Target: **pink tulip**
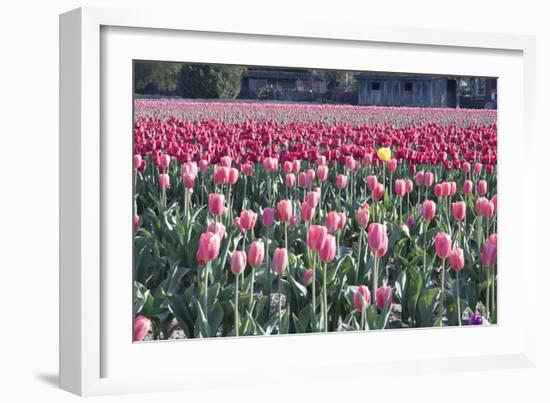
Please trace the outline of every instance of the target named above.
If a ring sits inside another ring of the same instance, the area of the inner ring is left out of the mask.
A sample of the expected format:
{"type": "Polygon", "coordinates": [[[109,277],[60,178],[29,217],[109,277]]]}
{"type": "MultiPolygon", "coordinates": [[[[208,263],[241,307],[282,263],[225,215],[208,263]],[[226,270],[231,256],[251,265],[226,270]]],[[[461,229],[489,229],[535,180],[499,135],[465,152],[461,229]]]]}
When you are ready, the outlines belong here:
{"type": "Polygon", "coordinates": [[[462,165],[462,169],[464,173],[469,173],[471,169],[471,166],[469,162],[464,162],[462,165]]]}
{"type": "Polygon", "coordinates": [[[312,192],[308,192],[306,196],[306,200],[313,208],[317,207],[320,197],[319,193],[315,191],[310,191],[312,192]]]}
{"type": "Polygon", "coordinates": [[[196,258],[200,265],[204,265],[209,262],[217,258],[219,254],[220,244],[220,239],[217,234],[214,234],[210,232],[206,232],[201,235],[199,241],[199,246],[196,254],[196,258]]]}
{"type": "Polygon", "coordinates": [[[454,196],[456,194],[457,186],[455,181],[451,181],[449,182],[450,186],[450,196],[454,196]]]}
{"type": "Polygon", "coordinates": [[[273,269],[277,274],[282,275],[286,269],[288,265],[288,253],[286,249],[284,248],[276,248],[274,252],[273,257],[272,263],[273,269]]]}
{"type": "Polygon", "coordinates": [[[336,186],[338,189],[342,189],[346,188],[347,184],[347,176],[343,174],[338,174],[336,178],[336,186]]]}
{"type": "Polygon", "coordinates": [[[493,202],[494,209],[494,213],[497,213],[497,206],[498,198],[496,193],[491,199],[492,204],[493,202]]]}
{"type": "Polygon", "coordinates": [[[452,203],[452,213],[455,220],[460,221],[464,220],[466,213],[466,205],[464,201],[460,201],[452,203]]]}
{"type": "Polygon", "coordinates": [[[397,179],[395,182],[395,195],[398,197],[402,197],[405,195],[406,191],[406,185],[404,180],[402,179],[397,179]]]}
{"type": "Polygon", "coordinates": [[[271,208],[264,208],[262,214],[262,224],[266,227],[270,227],[274,224],[275,214],[275,209],[271,208]]]}
{"type": "Polygon", "coordinates": [[[339,219],[337,227],[338,230],[343,230],[345,226],[347,221],[347,217],[346,212],[337,212],[337,215],[339,215],[339,219]]]}
{"type": "Polygon", "coordinates": [[[379,183],[377,183],[373,191],[372,192],[374,200],[378,201],[382,199],[384,197],[385,189],[383,184],[379,183]]]}
{"type": "Polygon", "coordinates": [[[452,249],[449,256],[449,260],[451,268],[456,271],[463,269],[464,265],[464,254],[462,249],[460,248],[455,248],[453,249],[452,249]]]}
{"type": "Polygon", "coordinates": [[[252,230],[255,226],[257,218],[257,214],[250,210],[242,210],[239,218],[239,222],[241,229],[245,231],[250,230],[252,230]]]}
{"type": "Polygon", "coordinates": [[[339,223],[340,219],[340,215],[338,213],[334,211],[330,211],[327,215],[325,221],[325,227],[327,228],[328,232],[332,234],[338,230],[339,223]]]}
{"type": "Polygon", "coordinates": [[[166,171],[169,166],[170,162],[170,156],[167,154],[163,154],[159,156],[158,160],[158,164],[160,168],[164,171],[166,171]]]}
{"type": "Polygon", "coordinates": [[[285,174],[289,174],[293,172],[293,165],[291,161],[285,161],[283,165],[283,171],[285,174]]]}
{"type": "Polygon", "coordinates": [[[215,216],[220,216],[225,214],[227,209],[225,206],[225,195],[221,194],[216,194],[213,193],[209,194],[209,212],[215,216]]]}
{"type": "Polygon", "coordinates": [[[224,156],[220,158],[220,164],[224,167],[231,167],[232,163],[232,158],[228,156],[224,156]]]}
{"type": "Polygon", "coordinates": [[[234,168],[229,168],[229,173],[227,183],[233,185],[237,182],[239,177],[239,173],[238,169],[234,168]]]}
{"type": "Polygon", "coordinates": [[[377,177],[373,175],[369,175],[368,177],[367,175],[367,186],[370,191],[373,191],[376,186],[378,183],[377,177]]]}
{"type": "Polygon", "coordinates": [[[497,235],[498,234],[494,233],[489,236],[489,241],[494,244],[496,245],[497,243],[497,235]]]}
{"type": "Polygon", "coordinates": [[[134,230],[137,230],[139,226],[139,221],[140,219],[138,214],[134,214],[134,218],[133,222],[134,226],[134,230]]]}
{"type": "Polygon", "coordinates": [[[319,165],[317,169],[317,177],[320,182],[323,182],[327,180],[328,176],[328,167],[325,165],[319,165]]]}
{"type": "Polygon", "coordinates": [[[141,155],[137,154],[135,156],[134,154],[133,162],[134,170],[138,170],[141,167],[142,159],[141,155]]]}
{"type": "Polygon", "coordinates": [[[225,184],[229,182],[230,170],[228,167],[220,166],[215,166],[214,169],[213,177],[213,181],[215,185],[220,185],[225,184]]]}
{"type": "Polygon", "coordinates": [[[472,194],[473,190],[473,185],[472,181],[468,180],[466,180],[463,185],[463,191],[465,195],[469,195],[472,194]]]}
{"type": "Polygon", "coordinates": [[[300,171],[301,161],[299,160],[294,160],[292,164],[293,168],[293,172],[297,173],[298,172],[300,171]]]}
{"type": "Polygon", "coordinates": [[[476,174],[480,174],[482,170],[482,164],[478,162],[476,164],[475,162],[474,169],[474,173],[476,174]]]}
{"type": "Polygon", "coordinates": [[[382,310],[387,307],[388,311],[391,307],[392,301],[392,288],[385,285],[383,285],[383,286],[376,289],[376,296],[375,294],[377,308],[381,310],[382,310]]]}
{"type": "Polygon", "coordinates": [[[443,185],[441,184],[436,184],[434,188],[434,193],[437,198],[444,196],[443,185]]]}
{"type": "Polygon", "coordinates": [[[237,250],[232,253],[231,256],[230,266],[232,273],[236,276],[244,272],[247,262],[247,256],[244,251],[237,250]]]}
{"type": "Polygon", "coordinates": [[[490,241],[492,240],[487,240],[482,246],[482,255],[481,259],[483,267],[492,267],[496,263],[497,253],[497,244],[490,241]]]}
{"type": "Polygon", "coordinates": [[[319,225],[311,225],[308,230],[307,239],[307,245],[309,249],[315,251],[319,251],[323,245],[327,236],[328,231],[326,227],[319,225]]]}
{"type": "Polygon", "coordinates": [[[142,315],[137,315],[139,316],[136,316],[133,323],[134,341],[138,342],[142,341],[147,334],[149,330],[150,326],[150,320],[142,315]]]}
{"type": "Polygon", "coordinates": [[[326,157],[322,155],[317,158],[317,167],[326,165],[326,157]]]}
{"type": "Polygon", "coordinates": [[[413,190],[413,181],[411,179],[407,178],[406,180],[405,178],[405,192],[407,193],[411,193],[413,190]]]}
{"type": "Polygon", "coordinates": [[[292,173],[288,173],[285,177],[285,183],[287,187],[294,187],[296,183],[296,178],[294,174],[292,173]]]}
{"type": "Polygon", "coordinates": [[[260,240],[252,242],[249,248],[248,253],[248,262],[251,266],[256,268],[260,266],[263,262],[264,258],[264,249],[265,251],[264,243],[260,240]]]}
{"type": "Polygon", "coordinates": [[[253,172],[253,165],[249,163],[246,163],[241,166],[241,170],[244,176],[251,176],[253,172]]]}
{"type": "Polygon", "coordinates": [[[387,238],[386,228],[384,224],[376,223],[370,223],[368,230],[368,242],[370,247],[372,251],[377,252],[381,248],[383,248],[384,244],[384,238],[388,239],[387,238]]]}
{"type": "Polygon", "coordinates": [[[373,157],[371,153],[367,153],[363,158],[363,164],[365,167],[369,167],[372,163],[373,159],[373,157]]]}
{"type": "Polygon", "coordinates": [[[305,271],[305,272],[302,279],[302,284],[307,287],[308,286],[312,283],[313,275],[314,274],[313,269],[309,268],[305,271]]]}
{"type": "Polygon", "coordinates": [[[421,211],[424,219],[429,221],[433,219],[435,217],[436,213],[436,204],[434,201],[430,200],[425,200],[422,205],[421,211]]]}
{"type": "Polygon", "coordinates": [[[429,187],[431,187],[433,184],[435,177],[433,173],[429,171],[426,171],[424,174],[424,186],[429,187]]]}
{"type": "Polygon", "coordinates": [[[396,171],[397,167],[397,161],[395,158],[391,158],[393,159],[388,160],[387,164],[388,170],[389,173],[393,173],[396,171]]]}
{"type": "Polygon", "coordinates": [[[484,180],[479,180],[477,186],[477,191],[480,196],[485,196],[485,195],[487,192],[487,182],[484,180]]]}
{"type": "Polygon", "coordinates": [[[292,207],[292,201],[287,199],[278,202],[277,207],[278,216],[280,221],[283,222],[289,222],[293,214],[292,207]]]}
{"type": "Polygon", "coordinates": [[[415,174],[415,181],[418,187],[419,186],[425,186],[424,176],[424,172],[422,171],[420,171],[415,174]]]}
{"type": "Polygon", "coordinates": [[[211,232],[212,233],[217,234],[220,239],[221,240],[225,238],[226,233],[226,229],[224,225],[222,223],[210,222],[207,227],[207,232],[211,232]]]}
{"type": "Polygon", "coordinates": [[[310,168],[310,169],[307,170],[306,173],[308,176],[310,182],[311,182],[315,179],[316,175],[315,170],[314,170],[310,168]]]}
{"type": "Polygon", "coordinates": [[[278,169],[278,162],[277,158],[265,157],[262,164],[263,168],[266,172],[276,172],[278,169]]]}
{"type": "Polygon", "coordinates": [[[370,292],[367,286],[363,285],[360,285],[357,289],[354,295],[354,305],[356,310],[360,312],[362,312],[364,304],[365,305],[370,305],[371,301],[371,297],[370,292]]]}
{"type": "Polygon", "coordinates": [[[182,165],[182,174],[181,172],[182,177],[185,175],[196,177],[198,173],[198,168],[196,163],[194,162],[188,162],[182,165]]]}
{"type": "Polygon", "coordinates": [[[411,215],[407,218],[406,223],[406,225],[409,229],[413,228],[415,224],[415,220],[413,215],[411,215]]]}
{"type": "Polygon", "coordinates": [[[299,179],[299,186],[303,188],[307,188],[309,187],[311,183],[311,179],[309,175],[305,172],[300,172],[298,179],[299,179]]]}
{"type": "Polygon", "coordinates": [[[445,233],[441,232],[436,235],[434,242],[436,253],[440,259],[445,259],[450,256],[451,248],[451,239],[449,235],[445,233]]]}
{"type": "Polygon", "coordinates": [[[195,184],[195,176],[193,176],[189,174],[186,174],[182,175],[182,183],[185,188],[188,189],[194,188],[195,184]]]}
{"type": "Polygon", "coordinates": [[[369,208],[367,204],[367,207],[362,207],[357,210],[356,217],[358,222],[361,227],[366,228],[368,224],[369,220],[369,208]]]}
{"type": "Polygon", "coordinates": [[[311,206],[311,204],[306,201],[305,201],[301,203],[301,217],[304,222],[308,222],[312,220],[314,218],[315,212],[315,207],[311,206]]]}
{"type": "Polygon", "coordinates": [[[199,162],[199,170],[203,173],[204,173],[208,172],[209,168],[209,161],[204,159],[201,159],[199,162]]]}
{"type": "Polygon", "coordinates": [[[324,242],[319,251],[319,256],[321,260],[326,263],[331,262],[335,258],[336,252],[336,244],[335,237],[329,234],[327,234],[324,242]]]}
{"type": "Polygon", "coordinates": [[[159,174],[159,185],[161,190],[165,190],[170,188],[170,178],[168,174],[159,174]]]}
{"type": "Polygon", "coordinates": [[[450,196],[451,192],[451,187],[450,182],[444,182],[441,184],[442,188],[442,195],[446,197],[450,196]]]}

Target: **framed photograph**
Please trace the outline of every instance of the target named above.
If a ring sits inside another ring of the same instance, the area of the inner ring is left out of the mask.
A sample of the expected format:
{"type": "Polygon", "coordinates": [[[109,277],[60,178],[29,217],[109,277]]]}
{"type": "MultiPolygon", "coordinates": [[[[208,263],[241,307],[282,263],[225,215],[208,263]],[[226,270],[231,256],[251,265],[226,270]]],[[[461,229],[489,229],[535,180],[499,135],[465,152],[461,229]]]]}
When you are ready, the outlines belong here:
{"type": "Polygon", "coordinates": [[[530,366],[533,361],[534,313],[523,308],[536,299],[534,292],[523,295],[518,287],[538,269],[527,247],[527,216],[522,189],[534,188],[533,178],[521,176],[515,166],[528,160],[532,131],[530,116],[534,89],[534,39],[524,36],[375,28],[366,26],[302,24],[298,27],[184,17],[150,11],[84,8],[60,16],[60,138],[60,381],[63,388],[82,395],[199,388],[270,383],[273,370],[289,381],[298,375],[315,379],[358,371],[366,377],[376,366],[385,365],[406,373],[427,368],[432,372],[530,366]],[[141,372],[144,365],[155,365],[155,374],[141,372]],[[214,362],[232,363],[232,372],[214,362]]]}

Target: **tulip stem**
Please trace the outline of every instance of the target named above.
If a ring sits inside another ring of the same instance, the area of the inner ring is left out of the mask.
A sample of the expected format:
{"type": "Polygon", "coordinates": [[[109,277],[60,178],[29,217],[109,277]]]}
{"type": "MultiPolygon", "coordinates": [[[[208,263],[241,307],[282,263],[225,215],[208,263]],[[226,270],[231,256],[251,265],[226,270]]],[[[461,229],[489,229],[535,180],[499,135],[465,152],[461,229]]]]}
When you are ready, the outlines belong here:
{"type": "Polygon", "coordinates": [[[376,295],[377,282],[378,278],[378,259],[376,254],[377,253],[373,251],[373,258],[374,260],[373,265],[372,284],[372,290],[371,295],[374,296],[376,295]]]}
{"type": "Polygon", "coordinates": [[[494,267],[493,265],[490,269],[491,279],[491,310],[492,308],[491,314],[491,318],[494,320],[496,316],[495,313],[496,306],[495,301],[495,278],[494,267]]]}
{"type": "Polygon", "coordinates": [[[460,270],[459,268],[456,272],[457,278],[456,277],[457,287],[457,308],[458,322],[459,326],[462,326],[462,315],[460,299],[460,276],[459,274],[460,270]]]}
{"type": "Polygon", "coordinates": [[[328,333],[328,312],[327,293],[327,282],[326,277],[327,267],[327,263],[324,263],[323,268],[323,285],[324,305],[324,331],[328,333]]]}
{"type": "Polygon", "coordinates": [[[313,257],[313,269],[312,267],[313,272],[312,277],[312,303],[313,317],[312,315],[313,330],[317,331],[316,320],[316,256],[314,252],[313,257]]]}
{"type": "Polygon", "coordinates": [[[279,273],[278,278],[278,289],[279,293],[278,306],[279,329],[279,334],[283,333],[282,332],[282,313],[281,309],[282,301],[282,293],[281,280],[281,276],[279,273]]]}
{"type": "Polygon", "coordinates": [[[209,261],[204,267],[204,299],[203,306],[204,314],[207,320],[208,320],[208,279],[210,263],[209,261]]]}
{"type": "Polygon", "coordinates": [[[362,300],[361,319],[361,326],[360,324],[361,330],[366,330],[365,327],[365,323],[366,305],[366,301],[361,295],[362,300]]]}
{"type": "Polygon", "coordinates": [[[440,293],[441,293],[440,299],[439,314],[439,326],[442,327],[443,323],[443,309],[445,293],[445,259],[442,259],[442,265],[441,272],[442,270],[441,279],[441,289],[440,293]]]}
{"type": "Polygon", "coordinates": [[[239,316],[238,307],[239,287],[238,283],[239,277],[238,273],[235,277],[235,325],[235,329],[236,337],[240,336],[239,335],[239,316]]]}
{"type": "Polygon", "coordinates": [[[288,234],[287,236],[288,230],[288,223],[286,220],[284,223],[285,239],[285,249],[289,250],[288,249],[288,234]]]}
{"type": "Polygon", "coordinates": [[[423,266],[423,271],[425,274],[426,270],[426,258],[427,240],[427,232],[429,224],[429,221],[425,220],[424,233],[424,240],[423,266]]]}
{"type": "Polygon", "coordinates": [[[490,267],[488,267],[487,270],[487,278],[486,297],[486,307],[485,305],[486,311],[486,318],[490,323],[490,282],[491,278],[490,273],[490,267]]]}
{"type": "Polygon", "coordinates": [[[252,310],[253,297],[254,289],[254,282],[255,270],[255,266],[252,266],[251,277],[250,297],[250,304],[249,302],[250,307],[251,312],[252,310]]]}
{"type": "Polygon", "coordinates": [[[364,228],[362,227],[361,226],[359,240],[358,253],[358,257],[356,275],[356,283],[362,282],[361,281],[361,279],[359,278],[361,259],[362,245],[362,241],[364,228]]]}

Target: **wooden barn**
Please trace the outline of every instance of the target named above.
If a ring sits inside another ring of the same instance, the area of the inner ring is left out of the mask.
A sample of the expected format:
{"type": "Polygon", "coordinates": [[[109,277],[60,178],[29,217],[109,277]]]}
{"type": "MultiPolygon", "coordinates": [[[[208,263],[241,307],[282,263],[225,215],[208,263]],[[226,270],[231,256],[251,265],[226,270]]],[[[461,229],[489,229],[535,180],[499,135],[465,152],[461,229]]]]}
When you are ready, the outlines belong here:
{"type": "Polygon", "coordinates": [[[457,105],[457,82],[456,78],[450,78],[443,76],[413,75],[390,75],[360,74],[356,76],[358,87],[358,104],[363,105],[393,106],[430,107],[446,107],[455,108],[457,105]]]}

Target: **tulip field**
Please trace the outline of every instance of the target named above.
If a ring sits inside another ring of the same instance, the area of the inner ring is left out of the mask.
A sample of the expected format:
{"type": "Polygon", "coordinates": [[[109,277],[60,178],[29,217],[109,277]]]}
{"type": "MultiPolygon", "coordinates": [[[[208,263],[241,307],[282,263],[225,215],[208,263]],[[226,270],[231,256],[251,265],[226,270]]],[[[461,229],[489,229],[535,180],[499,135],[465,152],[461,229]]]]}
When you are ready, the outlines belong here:
{"type": "Polygon", "coordinates": [[[497,323],[497,141],[496,110],[370,107],[345,105],[224,102],[198,102],[172,99],[136,100],[134,107],[134,215],[133,219],[134,253],[134,341],[214,337],[234,337],[426,327],[485,325],[497,323]]]}

